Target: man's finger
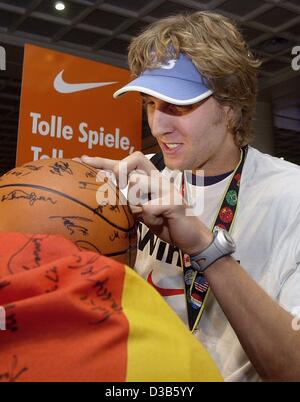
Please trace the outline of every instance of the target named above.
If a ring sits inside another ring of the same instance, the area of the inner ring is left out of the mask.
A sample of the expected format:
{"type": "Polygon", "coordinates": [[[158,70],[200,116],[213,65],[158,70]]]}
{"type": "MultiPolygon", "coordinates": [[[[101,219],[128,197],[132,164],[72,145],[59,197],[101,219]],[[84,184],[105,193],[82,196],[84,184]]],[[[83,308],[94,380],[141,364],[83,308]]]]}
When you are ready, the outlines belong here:
{"type": "Polygon", "coordinates": [[[82,162],[81,158],[77,157],[73,158],[72,157],[72,161],[73,161],[77,162],[82,163],[82,162]]]}
{"type": "Polygon", "coordinates": [[[159,227],[163,225],[164,221],[162,216],[154,216],[156,215],[146,214],[145,213],[141,216],[143,216],[143,221],[147,226],[151,228],[155,227],[159,227]]]}
{"type": "Polygon", "coordinates": [[[128,183],[128,199],[130,204],[137,205],[141,205],[150,200],[148,199],[155,199],[160,197],[161,189],[161,183],[157,177],[148,176],[145,171],[144,173],[139,171],[134,171],[129,174],[128,183]]]}
{"type": "Polygon", "coordinates": [[[98,157],[91,157],[84,155],[81,157],[81,161],[89,165],[98,169],[108,170],[113,171],[115,166],[118,161],[110,159],[98,157]]]}
{"type": "Polygon", "coordinates": [[[143,211],[142,207],[129,204],[129,207],[133,216],[136,221],[143,221],[143,211]]]}
{"type": "Polygon", "coordinates": [[[157,171],[156,167],[155,167],[151,161],[147,159],[147,157],[141,152],[137,151],[122,160],[122,163],[126,161],[127,166],[127,170],[128,174],[133,171],[136,170],[140,170],[146,172],[147,175],[151,175],[152,170],[153,171],[157,171]]]}
{"type": "Polygon", "coordinates": [[[130,173],[137,170],[139,171],[143,171],[145,175],[150,176],[154,172],[158,172],[154,165],[140,152],[134,152],[134,153],[125,158],[121,161],[98,157],[91,157],[84,155],[80,158],[82,162],[91,166],[95,168],[110,171],[115,175],[117,183],[120,189],[124,189],[128,183],[128,177],[130,173]]]}

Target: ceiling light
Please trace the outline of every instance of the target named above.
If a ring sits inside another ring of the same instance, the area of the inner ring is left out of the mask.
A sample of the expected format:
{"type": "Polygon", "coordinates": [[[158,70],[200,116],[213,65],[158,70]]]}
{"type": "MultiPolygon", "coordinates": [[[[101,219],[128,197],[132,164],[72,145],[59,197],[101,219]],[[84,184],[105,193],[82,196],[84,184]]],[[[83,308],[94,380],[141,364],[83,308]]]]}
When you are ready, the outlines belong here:
{"type": "Polygon", "coordinates": [[[65,9],[65,4],[62,2],[56,2],[55,5],[56,10],[61,11],[65,9]]]}

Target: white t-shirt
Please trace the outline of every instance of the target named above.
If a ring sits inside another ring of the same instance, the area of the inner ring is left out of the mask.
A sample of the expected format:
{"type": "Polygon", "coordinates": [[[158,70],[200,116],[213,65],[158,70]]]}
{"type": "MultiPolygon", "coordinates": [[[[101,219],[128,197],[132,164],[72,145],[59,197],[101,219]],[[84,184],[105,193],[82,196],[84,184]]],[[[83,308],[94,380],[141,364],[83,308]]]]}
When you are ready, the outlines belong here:
{"type": "MultiPolygon", "coordinates": [[[[234,226],[231,233],[236,243],[237,247],[234,257],[259,285],[288,312],[300,306],[300,168],[293,164],[261,153],[253,148],[249,147],[241,179],[238,206],[234,226]]],[[[187,323],[187,314],[183,276],[178,249],[165,243],[152,234],[144,224],[140,224],[138,232],[138,251],[135,270],[158,289],[172,309],[187,323]]],[[[226,381],[258,381],[259,377],[242,348],[233,330],[212,293],[210,293],[209,299],[195,335],[205,346],[216,362],[226,381]]],[[[199,197],[204,196],[204,212],[198,217],[210,228],[213,223],[226,187],[232,176],[231,175],[215,184],[199,188],[199,197]]],[[[186,184],[187,198],[191,197],[192,184],[186,184]]],[[[183,174],[179,173],[175,183],[180,186],[183,174]]],[[[170,174],[169,169],[164,169],[163,174],[170,174]]]]}

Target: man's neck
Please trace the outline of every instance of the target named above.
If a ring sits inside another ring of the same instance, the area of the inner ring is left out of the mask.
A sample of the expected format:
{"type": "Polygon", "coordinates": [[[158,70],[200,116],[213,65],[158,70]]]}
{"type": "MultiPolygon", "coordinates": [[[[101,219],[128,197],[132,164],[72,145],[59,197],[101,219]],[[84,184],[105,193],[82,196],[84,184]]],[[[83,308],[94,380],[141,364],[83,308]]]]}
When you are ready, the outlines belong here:
{"type": "Polygon", "coordinates": [[[196,169],[192,171],[195,175],[198,169],[204,171],[204,177],[213,176],[218,176],[230,172],[234,170],[238,164],[240,160],[241,154],[240,148],[234,145],[233,147],[226,152],[222,150],[219,154],[215,155],[215,156],[212,160],[208,160],[196,169]]]}

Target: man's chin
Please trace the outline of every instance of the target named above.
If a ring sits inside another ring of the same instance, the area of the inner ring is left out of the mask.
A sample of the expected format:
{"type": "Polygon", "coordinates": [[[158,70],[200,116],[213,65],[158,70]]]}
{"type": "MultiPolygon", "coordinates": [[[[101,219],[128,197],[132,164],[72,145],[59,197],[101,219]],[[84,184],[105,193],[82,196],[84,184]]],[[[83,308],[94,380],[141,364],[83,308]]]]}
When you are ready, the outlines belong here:
{"type": "Polygon", "coordinates": [[[182,171],[187,170],[191,170],[194,168],[190,166],[189,167],[188,161],[184,159],[183,155],[179,155],[179,153],[177,156],[173,155],[171,156],[163,152],[164,162],[166,167],[171,170],[177,170],[182,171]]]}
{"type": "Polygon", "coordinates": [[[181,171],[188,170],[188,169],[184,163],[179,161],[173,160],[169,160],[168,158],[164,158],[165,165],[168,169],[173,170],[177,170],[181,171]]]}

